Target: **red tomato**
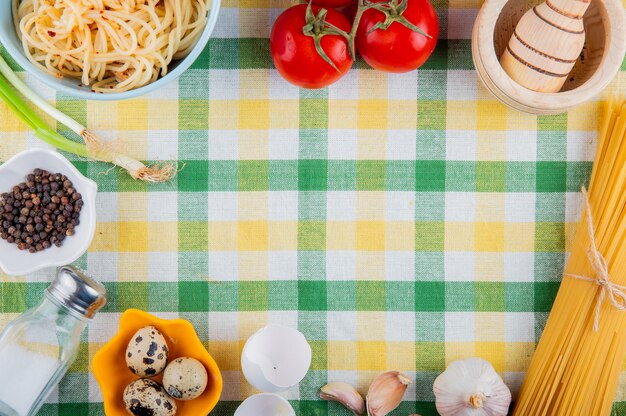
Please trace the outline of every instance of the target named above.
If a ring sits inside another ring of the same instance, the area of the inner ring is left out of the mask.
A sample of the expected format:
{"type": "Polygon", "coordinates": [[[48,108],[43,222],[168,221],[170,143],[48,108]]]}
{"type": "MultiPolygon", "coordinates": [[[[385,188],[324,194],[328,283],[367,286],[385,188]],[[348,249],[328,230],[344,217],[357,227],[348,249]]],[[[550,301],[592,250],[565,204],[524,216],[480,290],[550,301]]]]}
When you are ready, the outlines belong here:
{"type": "MultiPolygon", "coordinates": [[[[306,88],[320,88],[330,85],[346,74],[353,62],[349,53],[347,40],[339,35],[329,34],[322,37],[320,43],[323,50],[338,69],[333,68],[316,50],[313,37],[304,34],[303,29],[307,24],[307,5],[301,3],[286,10],[279,16],[274,25],[270,37],[270,50],[276,69],[286,80],[298,86],[306,88]]],[[[351,25],[347,18],[339,12],[329,8],[325,20],[329,23],[346,32],[350,31],[351,25]]],[[[322,9],[317,6],[311,6],[314,15],[319,18],[318,14],[322,9]]]]}
{"type": "Polygon", "coordinates": [[[328,8],[337,8],[344,7],[352,5],[356,5],[358,0],[311,0],[311,3],[314,5],[323,7],[328,8]]]}
{"type": "Polygon", "coordinates": [[[337,10],[344,14],[349,20],[351,23],[353,22],[358,9],[358,1],[355,1],[344,7],[337,8],[337,10]]]}
{"type": "MultiPolygon", "coordinates": [[[[374,9],[370,9],[364,12],[357,31],[356,44],[358,50],[365,61],[372,67],[379,70],[389,72],[405,72],[413,70],[423,65],[432,53],[435,47],[439,30],[437,16],[433,7],[428,0],[399,0],[408,2],[407,6],[402,15],[409,22],[431,36],[430,38],[407,27],[396,20],[385,30],[379,28],[368,33],[377,23],[385,22],[385,13],[374,9]]],[[[376,2],[385,2],[394,0],[376,0],[376,2]]]]}

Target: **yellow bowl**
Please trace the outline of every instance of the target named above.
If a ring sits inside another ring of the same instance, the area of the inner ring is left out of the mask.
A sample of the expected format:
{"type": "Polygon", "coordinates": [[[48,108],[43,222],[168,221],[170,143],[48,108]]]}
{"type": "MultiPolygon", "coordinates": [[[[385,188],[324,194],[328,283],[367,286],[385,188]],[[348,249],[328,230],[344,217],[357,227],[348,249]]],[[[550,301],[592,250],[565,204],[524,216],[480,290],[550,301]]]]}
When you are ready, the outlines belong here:
{"type": "MultiPolygon", "coordinates": [[[[121,317],[119,330],[116,335],[95,354],[92,363],[92,369],[95,377],[99,384],[103,394],[105,415],[110,416],[128,416],[123,400],[123,391],[127,385],[139,378],[126,367],[125,352],[128,344],[135,332],[145,326],[152,325],[159,329],[166,339],[168,343],[170,361],[179,357],[185,356],[194,358],[200,361],[207,370],[209,379],[207,387],[203,394],[196,399],[189,401],[176,401],[179,416],[190,416],[207,415],[216,405],[221,394],[223,383],[220,371],[215,361],[200,341],[192,325],[184,319],[164,320],[142,311],[134,309],[128,309],[121,317]]],[[[162,383],[162,374],[152,378],[156,381],[162,383]]]]}

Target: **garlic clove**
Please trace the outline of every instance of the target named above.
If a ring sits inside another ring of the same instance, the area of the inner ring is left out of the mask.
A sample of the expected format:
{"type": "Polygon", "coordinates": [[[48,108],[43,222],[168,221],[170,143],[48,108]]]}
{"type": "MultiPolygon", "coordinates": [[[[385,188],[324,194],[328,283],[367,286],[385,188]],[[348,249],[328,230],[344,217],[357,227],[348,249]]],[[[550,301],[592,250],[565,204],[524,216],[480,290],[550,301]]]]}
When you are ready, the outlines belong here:
{"type": "Polygon", "coordinates": [[[471,358],[452,362],[443,373],[438,376],[433,385],[433,389],[436,399],[436,408],[441,416],[506,416],[511,400],[511,393],[491,364],[485,360],[478,358],[471,358]]]}
{"type": "Polygon", "coordinates": [[[362,397],[354,387],[344,382],[331,382],[320,388],[319,397],[325,400],[338,402],[351,411],[354,415],[361,416],[365,414],[365,403],[362,397]]]}
{"type": "Polygon", "coordinates": [[[388,371],[377,376],[370,386],[366,399],[368,416],[382,416],[386,415],[393,410],[399,405],[408,386],[412,382],[409,377],[397,371],[388,371]]]}

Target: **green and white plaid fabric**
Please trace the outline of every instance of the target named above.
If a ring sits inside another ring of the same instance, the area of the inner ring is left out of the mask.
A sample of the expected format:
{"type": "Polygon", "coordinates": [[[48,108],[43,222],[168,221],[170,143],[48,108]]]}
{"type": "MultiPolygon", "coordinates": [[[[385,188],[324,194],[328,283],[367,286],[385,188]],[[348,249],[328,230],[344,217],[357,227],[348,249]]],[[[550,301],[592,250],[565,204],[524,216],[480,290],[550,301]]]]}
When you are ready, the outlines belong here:
{"type": "MultiPolygon", "coordinates": [[[[215,415],[232,415],[239,402],[254,392],[240,372],[239,354],[247,337],[269,321],[299,327],[313,348],[312,368],[300,386],[285,393],[299,415],[348,415],[347,411],[317,399],[317,389],[328,381],[348,381],[365,393],[372,378],[383,370],[401,370],[415,378],[395,415],[436,415],[431,383],[450,361],[476,355],[490,360],[516,394],[558,288],[569,237],[573,233],[580,211],[579,188],[589,179],[599,111],[595,101],[560,116],[537,117],[510,110],[496,102],[477,80],[471,59],[470,36],[479,3],[471,0],[435,1],[443,34],[434,55],[420,71],[393,76],[368,69],[361,61],[343,80],[325,90],[307,91],[288,85],[272,68],[268,40],[271,24],[289,1],[225,0],[213,39],[193,67],[168,87],[136,100],[110,103],[81,101],[53,92],[24,74],[28,82],[62,110],[142,159],[179,160],[186,165],[173,182],[155,186],[135,181],[105,164],[73,159],[79,169],[98,183],[98,228],[91,249],[76,264],[104,282],[112,299],[84,334],[78,359],[41,411],[41,415],[103,415],[101,393],[89,369],[90,358],[116,332],[120,314],[128,308],[139,308],[163,317],[180,317],[190,320],[223,371],[225,387],[215,415]]],[[[54,271],[45,270],[26,276],[0,276],[0,327],[37,302],[54,271]]],[[[0,103],[0,161],[28,147],[43,145],[0,103]]],[[[623,375],[614,414],[626,415],[626,379],[623,375]]]]}

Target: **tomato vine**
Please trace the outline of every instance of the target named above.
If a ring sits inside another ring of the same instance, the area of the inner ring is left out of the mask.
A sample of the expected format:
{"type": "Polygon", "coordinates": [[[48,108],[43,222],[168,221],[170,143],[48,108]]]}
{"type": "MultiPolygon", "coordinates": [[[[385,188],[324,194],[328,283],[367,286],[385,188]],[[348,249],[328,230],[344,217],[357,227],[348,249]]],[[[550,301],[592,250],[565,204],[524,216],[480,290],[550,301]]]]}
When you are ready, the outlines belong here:
{"type": "MultiPolygon", "coordinates": [[[[314,43],[317,53],[330,65],[337,71],[341,72],[323,49],[321,45],[321,39],[327,35],[338,35],[344,37],[349,43],[350,41],[349,34],[330,23],[326,21],[327,10],[323,8],[319,9],[317,16],[314,12],[309,1],[306,11],[306,24],[303,28],[303,34],[313,38],[314,43]]],[[[351,58],[354,59],[352,53],[351,51],[351,58]]]]}
{"type": "Polygon", "coordinates": [[[371,9],[377,10],[385,15],[385,20],[374,25],[368,32],[368,34],[378,30],[386,30],[395,22],[404,26],[411,30],[429,38],[433,37],[406,19],[403,14],[407,7],[409,0],[386,0],[380,1],[362,0],[358,0],[358,7],[350,33],[346,32],[325,21],[327,10],[323,8],[318,11],[317,16],[313,11],[311,6],[313,2],[309,1],[306,12],[306,24],[303,28],[303,33],[307,36],[312,37],[315,43],[315,47],[318,54],[330,65],[339,72],[339,70],[323,49],[321,45],[321,40],[323,36],[330,35],[336,35],[344,37],[347,40],[349,52],[352,60],[356,60],[356,52],[355,41],[358,28],[364,12],[371,9]]]}

